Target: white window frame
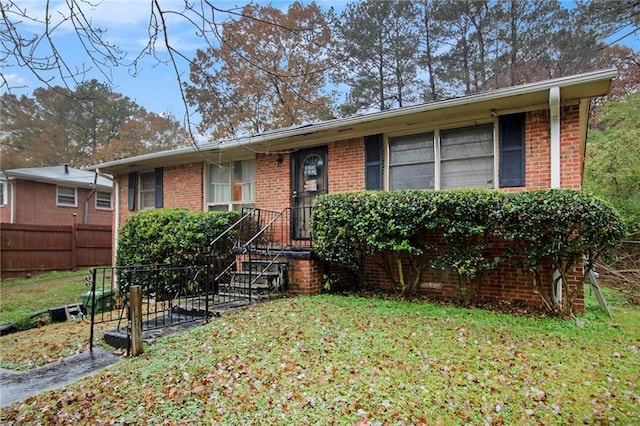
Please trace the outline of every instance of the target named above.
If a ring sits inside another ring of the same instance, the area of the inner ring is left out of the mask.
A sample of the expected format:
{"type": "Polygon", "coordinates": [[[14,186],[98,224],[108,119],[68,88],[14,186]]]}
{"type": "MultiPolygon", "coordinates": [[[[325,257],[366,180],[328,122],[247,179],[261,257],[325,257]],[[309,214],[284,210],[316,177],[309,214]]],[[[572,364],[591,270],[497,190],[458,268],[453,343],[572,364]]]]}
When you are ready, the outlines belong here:
{"type": "Polygon", "coordinates": [[[254,158],[230,161],[219,164],[212,164],[207,168],[206,175],[207,179],[205,184],[206,198],[205,210],[210,211],[227,211],[240,210],[245,207],[255,207],[255,201],[256,166],[254,158]],[[242,178],[238,181],[235,180],[236,172],[236,167],[240,164],[253,164],[253,169],[249,180],[243,180],[242,178]],[[224,167],[228,171],[227,182],[213,182],[215,170],[219,170],[224,167]],[[218,185],[223,191],[225,187],[228,194],[218,201],[214,200],[214,185],[218,185]],[[241,197],[236,197],[235,191],[240,191],[241,197]]]}
{"type": "Polygon", "coordinates": [[[96,210],[107,210],[109,211],[113,209],[112,193],[111,192],[103,191],[96,191],[95,196],[95,206],[96,210]],[[101,202],[103,203],[107,201],[106,199],[106,195],[108,195],[109,206],[108,207],[99,205],[100,201],[101,202]],[[100,198],[101,194],[103,198],[101,200],[100,198]]]}
{"type": "Polygon", "coordinates": [[[138,182],[138,204],[139,210],[146,210],[155,209],[156,183],[156,173],[154,169],[150,171],[144,172],[139,173],[138,182]],[[143,190],[143,177],[151,174],[152,178],[153,184],[151,189],[145,188],[143,190]],[[152,193],[151,205],[144,204],[145,199],[144,195],[152,193]]]}
{"type": "Polygon", "coordinates": [[[0,192],[1,190],[0,197],[0,206],[3,206],[8,204],[8,182],[3,180],[0,180],[0,192]]]}
{"type": "Polygon", "coordinates": [[[72,187],[60,185],[56,185],[56,205],[63,207],[77,207],[77,201],[78,197],[77,192],[77,187],[72,187]],[[72,196],[68,194],[61,194],[61,190],[63,187],[65,191],[66,190],[73,190],[73,202],[67,202],[61,201],[61,197],[65,197],[69,198],[72,196]]]}
{"type": "MultiPolygon", "coordinates": [[[[460,125],[437,128],[430,128],[409,133],[391,134],[385,136],[385,186],[386,190],[394,190],[391,178],[391,159],[391,146],[394,138],[396,138],[433,132],[434,166],[434,183],[433,188],[422,188],[425,189],[440,190],[444,189],[442,183],[442,163],[441,140],[441,132],[452,131],[469,127],[479,127],[492,125],[492,154],[484,154],[476,158],[492,156],[492,180],[491,185],[487,188],[492,189],[498,188],[498,166],[499,156],[498,152],[497,121],[495,120],[470,123],[460,123],[460,125]]],[[[472,159],[477,157],[468,157],[472,159]]]]}

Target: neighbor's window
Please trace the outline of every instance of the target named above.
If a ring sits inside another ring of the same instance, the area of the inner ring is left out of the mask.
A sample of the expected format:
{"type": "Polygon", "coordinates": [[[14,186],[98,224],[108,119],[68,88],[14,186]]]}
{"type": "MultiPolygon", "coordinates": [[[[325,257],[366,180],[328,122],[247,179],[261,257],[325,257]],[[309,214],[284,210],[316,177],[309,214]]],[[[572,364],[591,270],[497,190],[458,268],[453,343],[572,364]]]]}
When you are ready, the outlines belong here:
{"type": "Polygon", "coordinates": [[[0,181],[0,205],[4,205],[8,204],[8,185],[6,181],[0,181]]]}
{"type": "Polygon", "coordinates": [[[62,206],[70,206],[77,207],[77,190],[73,187],[57,186],[57,205],[62,206]]]}
{"type": "Polygon", "coordinates": [[[243,207],[252,207],[255,197],[255,160],[245,160],[218,164],[210,165],[210,185],[208,205],[208,211],[216,211],[239,210],[243,207]]]}
{"type": "Polygon", "coordinates": [[[493,124],[483,125],[437,131],[398,137],[389,138],[390,171],[390,189],[441,189],[464,188],[494,188],[494,147],[493,124]]]}
{"type": "Polygon", "coordinates": [[[112,193],[108,192],[97,191],[96,194],[96,209],[107,210],[111,210],[112,208],[112,201],[111,194],[112,193]]]}

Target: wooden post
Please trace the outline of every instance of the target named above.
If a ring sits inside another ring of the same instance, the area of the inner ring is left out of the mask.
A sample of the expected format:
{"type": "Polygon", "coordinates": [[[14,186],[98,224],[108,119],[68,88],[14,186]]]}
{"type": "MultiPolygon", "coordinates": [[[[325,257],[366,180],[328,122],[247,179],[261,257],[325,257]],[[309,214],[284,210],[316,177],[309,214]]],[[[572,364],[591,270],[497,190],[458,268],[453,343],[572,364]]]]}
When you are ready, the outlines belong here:
{"type": "Polygon", "coordinates": [[[71,269],[76,271],[77,265],[77,237],[76,220],[77,214],[73,212],[72,216],[73,218],[71,230],[71,269]]]}
{"type": "Polygon", "coordinates": [[[133,357],[141,354],[144,352],[143,344],[142,321],[142,293],[141,286],[131,286],[130,289],[129,303],[131,327],[131,351],[133,357]]]}

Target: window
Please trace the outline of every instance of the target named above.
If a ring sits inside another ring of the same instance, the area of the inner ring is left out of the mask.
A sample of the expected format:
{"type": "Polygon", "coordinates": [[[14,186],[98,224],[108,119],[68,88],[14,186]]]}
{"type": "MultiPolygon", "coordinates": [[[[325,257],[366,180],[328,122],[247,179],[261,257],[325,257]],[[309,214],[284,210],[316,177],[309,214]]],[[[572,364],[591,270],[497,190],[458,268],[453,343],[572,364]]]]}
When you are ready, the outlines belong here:
{"type": "Polygon", "coordinates": [[[163,168],[158,168],[153,171],[141,173],[139,175],[139,209],[143,210],[163,207],[163,168]]]}
{"type": "Polygon", "coordinates": [[[112,208],[112,203],[111,194],[112,193],[108,192],[97,191],[95,200],[96,204],[96,209],[107,210],[111,210],[112,208]]]}
{"type": "Polygon", "coordinates": [[[460,188],[494,188],[493,147],[493,125],[484,125],[444,131],[440,132],[441,166],[441,189],[460,188]]]}
{"type": "Polygon", "coordinates": [[[77,190],[73,187],[57,186],[57,205],[62,206],[68,206],[77,207],[77,190]]]}
{"type": "Polygon", "coordinates": [[[494,149],[493,124],[483,125],[429,132],[412,135],[390,138],[389,143],[389,169],[390,189],[442,189],[465,188],[494,188],[494,149]]]}
{"type": "Polygon", "coordinates": [[[153,172],[140,173],[140,210],[151,209],[155,208],[155,173],[153,172]]]}
{"type": "Polygon", "coordinates": [[[6,181],[0,181],[0,205],[7,205],[8,203],[8,186],[6,181]]]}
{"type": "Polygon", "coordinates": [[[404,189],[435,189],[435,184],[434,180],[435,174],[434,133],[430,132],[415,135],[405,136],[390,139],[389,145],[390,157],[390,188],[395,190],[404,189]]]}
{"type": "Polygon", "coordinates": [[[215,164],[210,166],[210,187],[208,205],[209,211],[216,211],[239,210],[243,207],[249,207],[253,206],[255,190],[255,160],[245,160],[226,163],[218,165],[215,164]]]}

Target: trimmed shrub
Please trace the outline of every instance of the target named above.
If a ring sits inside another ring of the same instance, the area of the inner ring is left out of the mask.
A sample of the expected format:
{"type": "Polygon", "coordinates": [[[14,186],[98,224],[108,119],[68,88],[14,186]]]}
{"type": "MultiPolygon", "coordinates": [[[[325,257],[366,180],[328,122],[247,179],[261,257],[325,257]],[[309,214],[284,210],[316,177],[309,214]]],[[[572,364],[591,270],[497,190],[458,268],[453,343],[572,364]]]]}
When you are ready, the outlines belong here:
{"type": "Polygon", "coordinates": [[[582,282],[593,267],[594,262],[609,250],[619,245],[626,235],[626,228],[618,213],[609,203],[590,195],[576,191],[559,189],[548,189],[535,191],[514,193],[505,195],[504,214],[504,239],[510,242],[508,252],[510,260],[532,276],[535,291],[539,294],[548,310],[558,314],[571,315],[576,289],[570,293],[568,276],[577,267],[583,267],[582,282]],[[556,271],[551,288],[542,284],[542,267],[546,262],[556,271]],[[556,300],[557,286],[563,286],[563,300],[556,300]]]}
{"type": "Polygon", "coordinates": [[[238,212],[199,212],[169,208],[142,211],[128,219],[119,231],[118,250],[116,256],[116,266],[122,266],[164,264],[175,266],[186,266],[194,263],[200,255],[207,254],[210,248],[209,244],[239,218],[238,212]]]}
{"type": "Polygon", "coordinates": [[[428,266],[452,270],[458,275],[458,291],[461,302],[470,303],[476,299],[483,279],[504,261],[517,265],[532,276],[534,287],[551,313],[572,315],[574,297],[580,286],[570,293],[569,274],[584,263],[586,273],[603,253],[619,244],[626,234],[625,227],[618,214],[609,204],[592,196],[572,190],[551,189],[507,194],[490,190],[359,192],[329,194],[318,197],[313,204],[312,223],[316,253],[323,259],[359,271],[363,280],[364,257],[374,255],[386,274],[393,291],[410,296],[419,284],[422,273],[428,266]],[[552,287],[544,286],[541,274],[546,264],[558,272],[552,287]],[[557,285],[563,285],[563,301],[556,301],[554,295],[557,285]],[[509,247],[498,256],[498,247],[509,247]]]}
{"type": "Polygon", "coordinates": [[[348,267],[359,272],[361,284],[364,280],[363,265],[366,256],[376,255],[394,290],[403,294],[411,294],[419,282],[421,274],[426,265],[421,256],[430,248],[427,235],[436,222],[432,218],[431,200],[424,191],[404,191],[396,192],[366,191],[344,193],[328,194],[316,198],[312,212],[312,230],[314,234],[314,251],[324,260],[348,267]],[[408,265],[403,265],[402,258],[408,259],[408,265]]]}

